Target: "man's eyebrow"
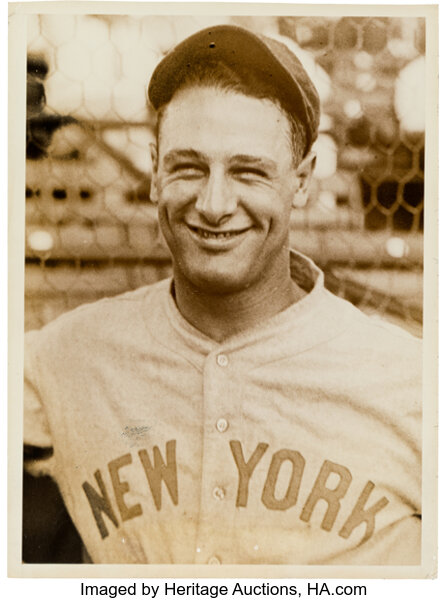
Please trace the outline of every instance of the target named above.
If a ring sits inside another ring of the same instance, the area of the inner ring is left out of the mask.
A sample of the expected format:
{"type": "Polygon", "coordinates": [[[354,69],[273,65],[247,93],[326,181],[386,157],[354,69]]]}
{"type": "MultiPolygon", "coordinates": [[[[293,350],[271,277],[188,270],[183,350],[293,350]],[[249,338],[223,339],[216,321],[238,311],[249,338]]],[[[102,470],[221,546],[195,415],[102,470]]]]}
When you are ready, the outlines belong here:
{"type": "MultiPolygon", "coordinates": [[[[237,154],[230,157],[230,164],[242,164],[245,166],[251,166],[270,171],[272,173],[277,173],[277,165],[275,161],[267,157],[244,154],[237,154]]],[[[177,148],[169,151],[163,158],[163,164],[168,168],[179,160],[193,160],[201,162],[206,162],[206,157],[201,153],[191,148],[177,148]]]]}
{"type": "Polygon", "coordinates": [[[260,156],[256,156],[241,154],[239,154],[232,157],[231,162],[239,163],[243,163],[245,165],[254,166],[276,172],[277,168],[276,162],[266,157],[260,156]]]}
{"type": "Polygon", "coordinates": [[[170,151],[165,155],[163,159],[163,163],[168,166],[180,159],[188,159],[193,160],[204,161],[205,160],[203,155],[195,150],[193,149],[187,148],[185,149],[174,149],[170,151]]]}

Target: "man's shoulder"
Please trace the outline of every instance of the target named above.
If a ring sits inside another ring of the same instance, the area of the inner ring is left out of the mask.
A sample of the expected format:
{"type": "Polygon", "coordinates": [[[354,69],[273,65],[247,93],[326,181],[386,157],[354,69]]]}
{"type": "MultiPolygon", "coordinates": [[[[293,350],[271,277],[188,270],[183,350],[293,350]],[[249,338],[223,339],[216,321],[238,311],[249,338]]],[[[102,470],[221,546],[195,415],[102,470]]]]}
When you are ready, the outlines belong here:
{"type": "MultiPolygon", "coordinates": [[[[390,322],[386,315],[374,314],[367,314],[348,301],[332,293],[325,287],[323,272],[306,256],[294,250],[290,254],[290,262],[292,278],[302,289],[311,291],[305,300],[307,308],[311,305],[315,308],[307,312],[310,318],[314,337],[326,340],[346,340],[354,346],[369,348],[378,347],[385,353],[389,351],[393,353],[395,348],[400,348],[404,352],[418,352],[421,347],[422,341],[411,334],[406,330],[390,322]]],[[[292,315],[299,320],[297,322],[301,328],[300,318],[303,313],[298,310],[292,315]]]]}
{"type": "Polygon", "coordinates": [[[87,339],[91,337],[107,337],[107,332],[111,333],[124,332],[138,326],[142,319],[144,312],[150,312],[156,306],[162,303],[169,289],[170,280],[166,279],[156,283],[145,286],[111,297],[103,298],[91,303],[81,305],[76,308],[61,315],[47,324],[41,329],[28,332],[27,337],[31,339],[52,340],[69,338],[73,341],[79,338],[87,339]]]}
{"type": "Polygon", "coordinates": [[[344,315],[345,330],[342,335],[347,344],[352,344],[370,351],[377,351],[384,355],[395,355],[403,359],[410,356],[419,357],[422,350],[422,339],[418,338],[402,327],[395,324],[388,320],[386,315],[375,313],[368,314],[347,301],[327,292],[335,319],[337,314],[344,315]]]}

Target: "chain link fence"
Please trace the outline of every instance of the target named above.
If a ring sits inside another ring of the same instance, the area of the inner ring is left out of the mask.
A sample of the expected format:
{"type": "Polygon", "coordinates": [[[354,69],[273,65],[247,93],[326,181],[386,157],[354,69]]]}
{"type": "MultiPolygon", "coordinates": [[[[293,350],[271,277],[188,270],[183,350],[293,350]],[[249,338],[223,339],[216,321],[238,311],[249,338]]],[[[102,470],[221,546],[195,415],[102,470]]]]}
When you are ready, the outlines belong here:
{"type": "Polygon", "coordinates": [[[156,211],[148,196],[151,172],[148,144],[154,139],[154,116],[146,102],[146,87],[152,71],[166,52],[183,38],[202,28],[220,23],[234,23],[283,40],[297,53],[313,79],[322,99],[322,117],[319,137],[315,145],[318,158],[314,182],[308,202],[293,213],[290,244],[311,257],[325,271],[327,287],[367,311],[397,323],[417,335],[422,335],[424,152],[424,19],[413,18],[227,17],[67,15],[29,15],[28,24],[25,316],[26,329],[37,328],[75,306],[150,283],[170,275],[170,256],[158,230],[156,211]]]}

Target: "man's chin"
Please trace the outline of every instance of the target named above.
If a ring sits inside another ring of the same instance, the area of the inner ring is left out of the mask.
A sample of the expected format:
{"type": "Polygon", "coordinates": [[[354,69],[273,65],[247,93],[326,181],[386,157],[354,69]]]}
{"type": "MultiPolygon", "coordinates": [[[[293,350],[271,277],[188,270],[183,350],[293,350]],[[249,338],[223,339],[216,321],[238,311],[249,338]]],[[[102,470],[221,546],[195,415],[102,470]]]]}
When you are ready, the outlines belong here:
{"type": "Polygon", "coordinates": [[[252,278],[236,273],[232,270],[231,272],[218,272],[214,271],[209,273],[202,271],[199,273],[183,273],[183,277],[186,277],[190,284],[199,291],[205,294],[218,295],[226,295],[238,293],[250,287],[252,278]]]}

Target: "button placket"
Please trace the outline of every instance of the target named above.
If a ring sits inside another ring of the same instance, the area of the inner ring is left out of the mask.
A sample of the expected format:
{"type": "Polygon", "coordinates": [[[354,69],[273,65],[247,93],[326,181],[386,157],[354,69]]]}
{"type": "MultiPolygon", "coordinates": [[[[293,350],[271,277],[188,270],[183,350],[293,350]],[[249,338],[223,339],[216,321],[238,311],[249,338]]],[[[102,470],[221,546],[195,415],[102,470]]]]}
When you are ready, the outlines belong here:
{"type": "Polygon", "coordinates": [[[230,359],[226,353],[210,354],[206,360],[203,377],[203,417],[204,431],[202,451],[203,459],[199,524],[197,532],[196,547],[201,548],[201,552],[196,554],[195,559],[198,564],[220,564],[225,555],[230,553],[232,545],[231,541],[235,508],[234,486],[238,484],[234,476],[234,464],[229,443],[228,435],[224,435],[231,427],[232,413],[238,402],[238,395],[234,393],[235,382],[230,359]]]}

